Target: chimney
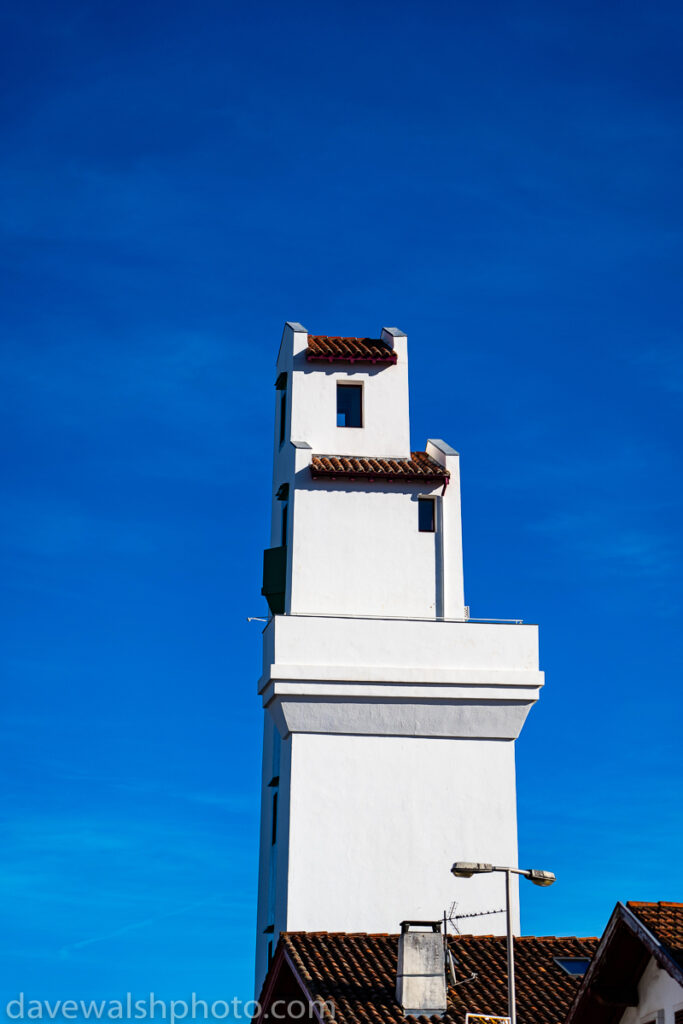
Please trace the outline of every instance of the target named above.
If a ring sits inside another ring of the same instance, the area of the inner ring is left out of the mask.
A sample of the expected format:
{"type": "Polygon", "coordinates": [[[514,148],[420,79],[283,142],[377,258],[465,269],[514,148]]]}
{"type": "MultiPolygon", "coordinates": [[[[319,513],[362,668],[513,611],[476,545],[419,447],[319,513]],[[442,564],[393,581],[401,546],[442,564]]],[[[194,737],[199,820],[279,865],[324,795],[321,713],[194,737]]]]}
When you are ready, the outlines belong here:
{"type": "Polygon", "coordinates": [[[447,993],[445,975],[444,941],[441,931],[441,921],[402,921],[399,939],[396,997],[405,1015],[443,1016],[447,1007],[447,993]]]}

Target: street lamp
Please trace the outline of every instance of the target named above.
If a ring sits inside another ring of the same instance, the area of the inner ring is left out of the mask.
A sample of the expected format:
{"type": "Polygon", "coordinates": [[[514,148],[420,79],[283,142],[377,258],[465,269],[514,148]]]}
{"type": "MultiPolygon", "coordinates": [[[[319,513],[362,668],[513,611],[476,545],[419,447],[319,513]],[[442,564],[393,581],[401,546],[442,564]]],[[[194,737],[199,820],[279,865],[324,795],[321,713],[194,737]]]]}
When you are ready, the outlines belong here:
{"type": "Polygon", "coordinates": [[[511,917],[511,874],[520,875],[528,879],[534,884],[541,887],[551,886],[556,880],[554,873],[536,869],[529,869],[525,870],[509,867],[496,866],[487,863],[467,862],[455,862],[451,869],[452,874],[459,878],[469,878],[476,874],[480,874],[496,872],[504,872],[506,877],[507,950],[508,984],[508,1013],[511,1024],[516,1024],[515,986],[514,965],[514,952],[511,917]]]}

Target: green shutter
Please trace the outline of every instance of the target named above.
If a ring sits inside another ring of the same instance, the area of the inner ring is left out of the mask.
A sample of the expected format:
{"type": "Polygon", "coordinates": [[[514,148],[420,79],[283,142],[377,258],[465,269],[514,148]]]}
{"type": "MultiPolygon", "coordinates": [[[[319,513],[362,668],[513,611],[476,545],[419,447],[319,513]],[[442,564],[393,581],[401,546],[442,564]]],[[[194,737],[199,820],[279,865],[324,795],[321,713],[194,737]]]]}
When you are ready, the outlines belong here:
{"type": "Polygon", "coordinates": [[[287,547],[285,545],[264,550],[263,571],[263,582],[262,593],[266,598],[270,609],[273,614],[284,614],[285,606],[286,577],[287,563],[287,547]]]}

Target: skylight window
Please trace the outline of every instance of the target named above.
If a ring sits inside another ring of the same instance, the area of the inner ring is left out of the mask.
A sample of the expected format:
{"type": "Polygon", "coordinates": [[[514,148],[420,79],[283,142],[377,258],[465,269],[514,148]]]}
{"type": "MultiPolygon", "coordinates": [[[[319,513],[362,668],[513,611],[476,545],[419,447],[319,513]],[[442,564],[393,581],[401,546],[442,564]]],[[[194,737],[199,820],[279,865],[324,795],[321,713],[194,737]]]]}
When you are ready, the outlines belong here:
{"type": "Polygon", "coordinates": [[[578,957],[555,957],[555,961],[569,976],[582,977],[586,972],[590,963],[590,958],[578,957]]]}

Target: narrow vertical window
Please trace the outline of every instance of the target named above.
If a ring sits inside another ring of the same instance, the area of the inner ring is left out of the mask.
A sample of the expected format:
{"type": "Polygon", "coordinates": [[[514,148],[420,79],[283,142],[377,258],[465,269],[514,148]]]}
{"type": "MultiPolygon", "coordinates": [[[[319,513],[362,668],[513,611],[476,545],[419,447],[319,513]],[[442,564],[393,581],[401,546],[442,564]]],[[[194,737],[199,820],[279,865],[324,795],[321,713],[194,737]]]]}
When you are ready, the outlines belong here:
{"type": "Polygon", "coordinates": [[[418,499],[418,527],[420,532],[435,532],[435,498],[426,497],[418,499]]]}
{"type": "Polygon", "coordinates": [[[272,736],[273,740],[272,747],[272,774],[273,778],[279,778],[280,770],[281,742],[281,736],[277,728],[273,723],[272,728],[272,736]]]}
{"type": "Polygon", "coordinates": [[[337,383],[337,427],[362,427],[363,423],[362,409],[363,401],[363,384],[353,384],[337,383]]]}
{"type": "Polygon", "coordinates": [[[276,791],[273,795],[272,808],[272,827],[271,844],[274,845],[277,839],[277,826],[278,804],[278,794],[276,791]]]}
{"type": "Polygon", "coordinates": [[[286,423],[286,404],[287,394],[286,390],[282,390],[280,397],[280,411],[279,434],[279,444],[282,445],[285,439],[286,423]]]}
{"type": "Polygon", "coordinates": [[[280,395],[279,400],[279,426],[278,430],[280,447],[284,443],[286,431],[287,407],[287,373],[283,372],[278,375],[275,386],[280,395]]]}
{"type": "Polygon", "coordinates": [[[286,501],[282,503],[281,534],[281,543],[283,546],[287,545],[288,515],[288,502],[286,501]]]}

